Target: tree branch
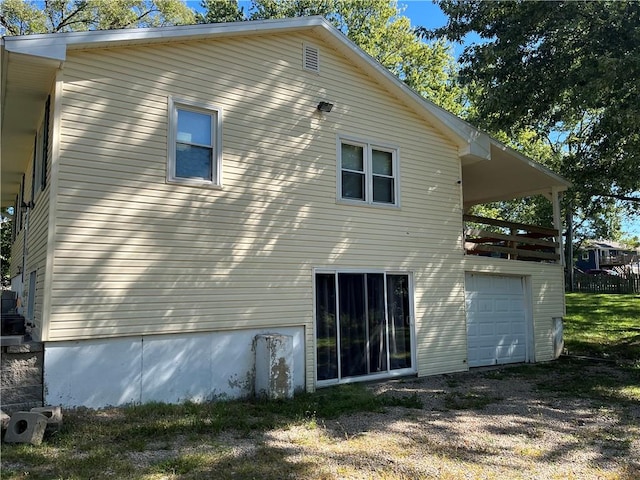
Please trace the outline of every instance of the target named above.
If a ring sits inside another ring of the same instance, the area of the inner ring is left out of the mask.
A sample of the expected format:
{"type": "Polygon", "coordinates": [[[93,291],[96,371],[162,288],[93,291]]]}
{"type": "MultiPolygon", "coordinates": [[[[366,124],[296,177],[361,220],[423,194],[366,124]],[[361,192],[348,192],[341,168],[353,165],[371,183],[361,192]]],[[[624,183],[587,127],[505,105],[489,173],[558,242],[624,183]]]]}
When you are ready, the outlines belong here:
{"type": "Polygon", "coordinates": [[[613,194],[596,194],[595,196],[605,197],[618,199],[618,200],[634,202],[639,202],[640,204],[640,197],[627,196],[623,195],[613,194]]]}
{"type": "Polygon", "coordinates": [[[73,22],[69,21],[75,16],[86,9],[88,3],[84,2],[79,3],[75,11],[71,12],[65,19],[64,15],[60,23],[55,27],[54,31],[57,32],[63,28],[73,23],[87,23],[87,21],[79,20],[74,20],[73,22]]]}
{"type": "Polygon", "coordinates": [[[15,26],[11,25],[3,15],[0,15],[0,25],[1,25],[8,31],[10,35],[14,36],[20,34],[20,32],[15,26]]]}

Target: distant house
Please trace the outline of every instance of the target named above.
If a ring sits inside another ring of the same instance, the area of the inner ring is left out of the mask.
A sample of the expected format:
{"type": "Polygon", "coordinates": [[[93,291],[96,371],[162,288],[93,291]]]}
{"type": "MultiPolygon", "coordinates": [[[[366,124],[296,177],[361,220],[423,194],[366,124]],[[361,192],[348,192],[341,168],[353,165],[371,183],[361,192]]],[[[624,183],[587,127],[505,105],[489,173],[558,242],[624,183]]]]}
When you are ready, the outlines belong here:
{"type": "Polygon", "coordinates": [[[636,264],[640,261],[640,250],[621,243],[608,240],[589,240],[584,242],[583,246],[578,252],[578,257],[575,266],[582,271],[608,269],[636,264]]]}
{"type": "Polygon", "coordinates": [[[557,353],[558,329],[565,310],[558,195],[569,186],[565,180],[419,96],[319,16],[284,20],[11,37],[2,38],[2,206],[15,206],[11,273],[36,339],[44,344],[45,401],[50,404],[100,406],[152,401],[176,402],[250,395],[255,375],[255,337],[265,332],[292,339],[291,373],[295,389],[309,389],[346,382],[462,371],[474,366],[552,360],[557,353]],[[554,229],[465,215],[473,204],[545,194],[554,206],[554,229]]]}

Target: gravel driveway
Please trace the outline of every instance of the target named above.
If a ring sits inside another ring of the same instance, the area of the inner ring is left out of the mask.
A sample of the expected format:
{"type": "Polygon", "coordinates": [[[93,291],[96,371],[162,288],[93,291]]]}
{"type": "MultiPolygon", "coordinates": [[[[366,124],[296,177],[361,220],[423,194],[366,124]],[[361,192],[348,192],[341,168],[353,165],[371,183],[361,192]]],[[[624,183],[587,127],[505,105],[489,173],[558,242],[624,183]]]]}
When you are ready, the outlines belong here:
{"type": "Polygon", "coordinates": [[[156,406],[68,412],[65,432],[37,447],[12,446],[2,452],[2,477],[13,480],[67,478],[170,480],[251,479],[263,480],[300,479],[324,480],[355,479],[407,480],[412,479],[511,479],[640,480],[640,363],[623,369],[614,363],[563,359],[549,364],[480,370],[464,373],[372,383],[364,386],[381,397],[368,396],[360,389],[351,389],[374,403],[371,409],[348,398],[349,393],[310,396],[308,401],[299,397],[293,411],[272,404],[271,409],[252,409],[250,403],[230,403],[228,408],[156,406]],[[346,397],[348,405],[360,405],[359,412],[329,419],[313,411],[330,412],[329,407],[341,407],[334,411],[349,411],[340,404],[346,397]],[[405,405],[384,408],[372,414],[381,405],[405,405]],[[233,405],[246,408],[246,412],[234,410],[233,405]],[[283,408],[281,416],[275,408],[283,408]]]}
{"type": "MultiPolygon", "coordinates": [[[[525,374],[511,375],[508,368],[493,370],[387,382],[369,386],[376,392],[405,396],[416,396],[423,405],[423,409],[391,408],[383,413],[361,413],[318,424],[317,428],[298,427],[264,433],[263,448],[286,452],[282,457],[287,463],[307,465],[303,470],[295,469],[291,476],[309,478],[397,479],[432,478],[446,479],[479,478],[512,479],[640,479],[640,404],[624,398],[625,389],[635,387],[620,383],[620,401],[604,399],[596,394],[584,398],[554,393],[553,388],[544,388],[545,377],[528,378],[525,374]]],[[[615,378],[618,373],[615,367],[607,364],[587,364],[582,371],[585,378],[615,378]]]]}

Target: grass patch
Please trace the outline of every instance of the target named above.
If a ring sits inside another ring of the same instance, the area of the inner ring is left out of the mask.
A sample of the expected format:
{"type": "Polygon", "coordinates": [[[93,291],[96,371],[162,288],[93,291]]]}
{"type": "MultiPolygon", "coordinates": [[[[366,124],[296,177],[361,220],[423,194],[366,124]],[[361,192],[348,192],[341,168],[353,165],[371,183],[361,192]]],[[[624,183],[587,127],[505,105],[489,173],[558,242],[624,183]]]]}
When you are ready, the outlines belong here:
{"type": "Polygon", "coordinates": [[[627,362],[640,362],[640,296],[631,294],[625,295],[574,293],[566,294],[567,314],[564,324],[565,347],[570,354],[600,357],[627,362]]]}
{"type": "Polygon", "coordinates": [[[213,436],[228,431],[240,437],[301,424],[310,429],[317,428],[317,419],[329,419],[358,412],[380,412],[391,406],[422,408],[417,395],[404,396],[376,395],[363,384],[350,384],[320,390],[315,393],[299,393],[293,400],[271,401],[232,401],[201,404],[187,403],[176,405],[157,403],[96,411],[82,408],[65,412],[65,421],[61,431],[47,439],[41,447],[5,444],[2,449],[3,477],[9,479],[141,478],[134,474],[142,469],[132,458],[148,449],[159,450],[166,449],[167,458],[152,459],[146,469],[151,479],[155,475],[167,475],[182,478],[209,478],[207,472],[216,472],[215,478],[227,478],[218,474],[219,465],[228,463],[240,478],[278,478],[277,467],[281,459],[272,460],[278,453],[262,447],[255,453],[270,465],[267,471],[251,460],[237,461],[229,458],[223,447],[216,447],[212,441],[213,436]],[[173,451],[176,441],[191,445],[207,445],[211,452],[177,454],[173,451]]]}

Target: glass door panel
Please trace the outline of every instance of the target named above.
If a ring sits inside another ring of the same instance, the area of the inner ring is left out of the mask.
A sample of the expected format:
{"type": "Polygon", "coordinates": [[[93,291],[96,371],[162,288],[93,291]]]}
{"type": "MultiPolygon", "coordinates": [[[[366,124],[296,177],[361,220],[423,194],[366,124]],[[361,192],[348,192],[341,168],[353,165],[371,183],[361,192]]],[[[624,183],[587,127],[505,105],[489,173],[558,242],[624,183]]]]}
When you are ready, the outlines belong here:
{"type": "Polygon", "coordinates": [[[411,368],[411,317],[409,297],[409,279],[407,275],[387,275],[387,297],[389,329],[389,341],[390,369],[396,369],[411,368]]]}
{"type": "Polygon", "coordinates": [[[337,338],[336,315],[336,278],[334,274],[318,274],[316,277],[316,333],[317,367],[317,380],[326,380],[338,378],[337,338]]]}
{"type": "Polygon", "coordinates": [[[349,377],[367,374],[366,352],[367,348],[367,334],[364,274],[348,274],[338,274],[338,279],[340,323],[340,345],[341,377],[349,377]]]}
{"type": "Polygon", "coordinates": [[[385,303],[384,292],[384,274],[366,274],[367,284],[367,336],[368,340],[367,344],[368,350],[368,373],[384,372],[388,370],[387,360],[386,335],[385,303]]]}
{"type": "Polygon", "coordinates": [[[386,275],[382,273],[327,273],[316,275],[316,336],[317,380],[321,381],[387,373],[393,370],[412,369],[411,318],[408,275],[386,275]]]}

